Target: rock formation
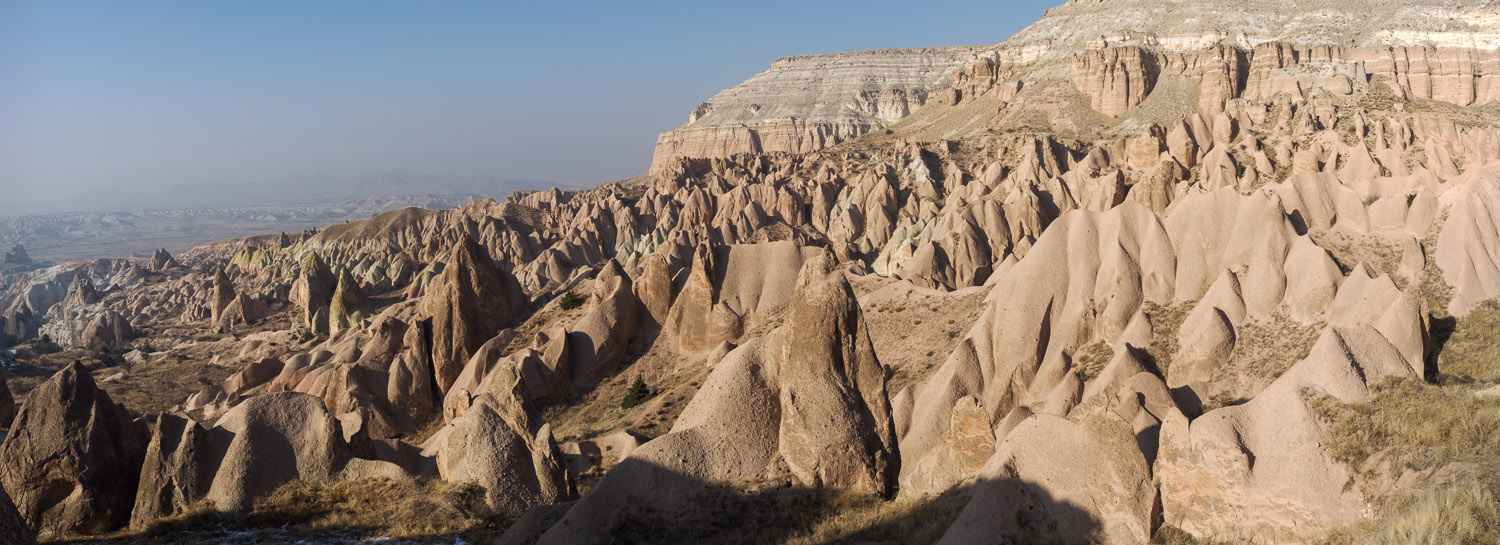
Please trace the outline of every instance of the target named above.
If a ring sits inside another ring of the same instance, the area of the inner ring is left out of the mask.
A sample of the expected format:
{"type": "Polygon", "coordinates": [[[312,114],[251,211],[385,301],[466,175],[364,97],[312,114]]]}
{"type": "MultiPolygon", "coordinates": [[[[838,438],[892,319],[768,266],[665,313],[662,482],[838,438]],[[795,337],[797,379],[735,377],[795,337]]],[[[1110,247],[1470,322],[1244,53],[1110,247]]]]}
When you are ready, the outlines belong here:
{"type": "Polygon", "coordinates": [[[365,314],[362,308],[365,304],[365,296],[358,283],[347,269],[341,273],[328,310],[330,334],[336,334],[341,330],[346,329],[359,322],[365,314]]]}
{"type": "Polygon", "coordinates": [[[107,310],[90,321],[81,334],[81,344],[88,348],[95,349],[120,348],[135,337],[135,333],[129,322],[118,313],[112,310],[107,310]]]}
{"type": "Polygon", "coordinates": [[[317,253],[310,253],[301,261],[296,280],[291,289],[291,299],[302,311],[304,326],[316,333],[324,333],[328,332],[327,311],[337,286],[338,280],[317,253]]]}
{"type": "Polygon", "coordinates": [[[937,47],[917,49],[898,49],[787,57],[774,61],[769,69],[738,85],[714,95],[691,112],[687,124],[659,136],[651,171],[658,172],[676,158],[727,157],[738,153],[811,152],[869,133],[902,118],[934,98],[935,92],[974,49],[969,47],[937,47]]]}
{"type": "Polygon", "coordinates": [[[169,269],[181,266],[176,260],[164,247],[154,252],[149,262],[148,269],[152,271],[159,272],[165,271],[169,269]]]}
{"type": "Polygon", "coordinates": [[[216,324],[220,324],[225,311],[235,299],[236,292],[232,282],[222,269],[215,273],[213,281],[213,292],[211,304],[210,322],[216,324]]]}
{"type": "MultiPolygon", "coordinates": [[[[1367,3],[1072,0],[1000,45],[794,57],[701,105],[683,128],[663,134],[649,175],[591,189],[527,191],[446,210],[400,209],[291,236],[266,235],[206,245],[159,259],[108,259],[0,272],[0,358],[43,369],[56,348],[121,347],[133,329],[146,336],[126,361],[181,367],[191,387],[121,454],[83,458],[67,452],[63,469],[40,468],[47,444],[127,444],[92,421],[132,430],[114,406],[49,393],[31,393],[4,449],[0,470],[22,516],[47,532],[141,528],[206,501],[241,512],[282,482],[328,484],[367,477],[432,478],[482,488],[487,510],[515,520],[502,543],[603,543],[643,537],[679,543],[806,521],[764,518],[793,510],[850,523],[842,509],[936,503],[957,518],[920,520],[943,542],[1321,541],[1331,532],[1360,532],[1398,517],[1406,496],[1459,475],[1486,483],[1489,454],[1453,442],[1426,455],[1392,449],[1352,462],[1326,415],[1355,408],[1382,417],[1383,388],[1403,388],[1488,404],[1497,378],[1446,353],[1484,335],[1500,294],[1500,125],[1492,110],[1500,28],[1494,7],[1448,0],[1367,3]],[[96,465],[139,456],[138,488],[94,488],[96,465]],[[34,439],[52,427],[61,439],[40,446],[34,439]],[[188,373],[228,377],[200,387],[188,373]]],[[[898,525],[840,529],[836,539],[900,540],[898,525]]],[[[126,392],[143,387],[132,369],[105,380],[126,392]]]]}
{"type": "Polygon", "coordinates": [[[427,286],[418,311],[429,322],[432,333],[432,361],[435,380],[441,392],[446,392],[457,378],[464,364],[482,344],[507,325],[526,302],[525,296],[513,275],[495,267],[486,250],[470,239],[453,246],[442,272],[427,286]]]}
{"type": "Polygon", "coordinates": [[[26,522],[17,511],[8,494],[3,487],[0,487],[0,541],[10,544],[19,545],[32,545],[36,544],[34,532],[27,526],[26,522]]]}
{"type": "Polygon", "coordinates": [[[0,447],[0,483],[9,491],[18,511],[31,527],[50,537],[107,533],[129,521],[140,460],[142,439],[135,423],[94,382],[87,370],[75,362],[33,390],[12,424],[11,433],[0,447]]]}

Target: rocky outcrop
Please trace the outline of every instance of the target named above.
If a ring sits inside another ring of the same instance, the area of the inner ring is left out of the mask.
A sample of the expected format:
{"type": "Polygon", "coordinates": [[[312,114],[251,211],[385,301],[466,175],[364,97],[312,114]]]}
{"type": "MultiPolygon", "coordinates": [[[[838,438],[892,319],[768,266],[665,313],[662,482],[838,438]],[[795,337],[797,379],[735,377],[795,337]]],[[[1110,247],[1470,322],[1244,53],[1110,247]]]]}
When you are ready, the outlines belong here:
{"type": "Polygon", "coordinates": [[[128,522],[133,503],[143,441],[135,423],[94,382],[85,368],[75,362],[31,391],[0,450],[0,482],[10,494],[18,510],[30,526],[51,537],[105,533],[128,522]]]}
{"type": "Polygon", "coordinates": [[[782,413],[778,440],[780,456],[802,483],[810,487],[851,490],[885,496],[894,492],[899,465],[895,437],[885,385],[885,370],[877,359],[857,301],[842,271],[834,270],[835,261],[831,253],[809,260],[802,268],[786,317],[789,327],[784,336],[777,379],[781,383],[780,404],[782,413]]]}
{"type": "Polygon", "coordinates": [[[18,243],[9,250],[4,256],[3,263],[10,264],[30,264],[31,260],[24,246],[18,243]]]}
{"type": "Polygon", "coordinates": [[[1140,104],[1153,89],[1161,70],[1154,55],[1141,47],[1126,47],[1086,50],[1075,55],[1072,70],[1072,77],[1075,87],[1091,100],[1091,105],[1094,110],[1109,116],[1118,116],[1140,104]]]}
{"type": "Polygon", "coordinates": [[[637,325],[637,315],[640,304],[633,292],[631,279],[615,260],[605,264],[596,276],[595,296],[585,315],[572,325],[567,335],[570,355],[569,375],[573,389],[580,391],[590,388],[599,381],[614,374],[623,357],[637,325]]]}
{"type": "Polygon", "coordinates": [[[359,285],[347,268],[341,272],[334,294],[331,299],[329,309],[329,326],[330,334],[336,334],[340,331],[351,327],[368,315],[364,308],[366,300],[364,294],[359,285]]]}
{"type": "Polygon", "coordinates": [[[995,456],[980,470],[972,498],[940,540],[940,544],[1032,542],[1127,544],[1146,544],[1153,531],[1157,493],[1151,481],[1151,467],[1138,448],[1131,427],[1117,417],[1097,417],[1078,423],[1053,415],[1036,415],[1025,420],[1006,435],[995,456]]]}
{"type": "Polygon", "coordinates": [[[526,298],[514,276],[496,267],[485,249],[471,240],[466,240],[453,247],[442,272],[427,286],[418,311],[423,318],[430,321],[433,374],[440,391],[446,393],[475,351],[508,324],[526,302],[526,298]]]}
{"type": "Polygon", "coordinates": [[[80,337],[82,346],[92,349],[118,348],[124,346],[129,341],[135,338],[135,331],[125,317],[112,310],[107,310],[97,316],[85,326],[80,337]]]}
{"type": "Polygon", "coordinates": [[[207,430],[196,421],[182,416],[163,414],[149,428],[149,442],[145,451],[130,521],[130,528],[140,529],[159,519],[184,512],[206,494],[213,468],[218,462],[216,448],[207,430]]]}
{"type": "Polygon", "coordinates": [[[480,388],[483,392],[463,414],[429,440],[426,452],[435,456],[439,475],[445,480],[478,484],[484,489],[486,502],[504,516],[517,517],[530,508],[570,499],[576,494],[568,480],[561,453],[552,438],[550,427],[544,423],[529,402],[523,381],[513,369],[502,368],[491,374],[480,388]]]}
{"type": "Polygon", "coordinates": [[[236,292],[234,285],[225,272],[221,269],[215,273],[213,281],[213,293],[210,302],[210,321],[214,324],[220,324],[226,308],[235,300],[236,292]]]}
{"type": "Polygon", "coordinates": [[[770,69],[715,95],[692,111],[687,124],[659,136],[652,162],[652,172],[658,172],[679,158],[727,157],[738,153],[811,152],[866,134],[902,118],[933,99],[930,91],[949,85],[952,74],[975,49],[970,47],[940,47],[917,49],[898,49],[787,57],[773,62],[770,69]]]}
{"type": "Polygon", "coordinates": [[[796,484],[806,487],[870,494],[888,494],[898,468],[885,392],[884,371],[870,350],[861,314],[842,272],[833,272],[833,256],[819,250],[802,269],[795,291],[804,295],[781,328],[735,349],[722,358],[668,433],[633,450],[631,456],[609,471],[596,487],[543,535],[538,543],[608,543],[610,521],[622,516],[703,516],[689,502],[710,487],[744,485],[783,464],[796,484]]]}
{"type": "Polygon", "coordinates": [[[156,272],[161,272],[181,266],[172,255],[164,248],[160,248],[153,253],[148,265],[148,270],[156,272]]]}
{"type": "Polygon", "coordinates": [[[317,253],[310,253],[302,261],[290,293],[291,301],[302,310],[304,326],[316,333],[324,333],[328,332],[327,311],[337,285],[338,279],[317,253]]]}

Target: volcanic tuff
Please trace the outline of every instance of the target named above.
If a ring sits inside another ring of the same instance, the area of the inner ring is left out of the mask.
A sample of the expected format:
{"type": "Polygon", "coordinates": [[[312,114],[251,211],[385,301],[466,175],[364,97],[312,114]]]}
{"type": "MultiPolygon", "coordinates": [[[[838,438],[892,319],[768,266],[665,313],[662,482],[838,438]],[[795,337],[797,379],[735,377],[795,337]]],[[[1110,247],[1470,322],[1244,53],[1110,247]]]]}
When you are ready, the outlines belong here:
{"type": "Polygon", "coordinates": [[[961,63],[977,49],[972,47],[937,47],[914,49],[894,49],[783,57],[773,62],[768,70],[713,96],[689,113],[689,123],[659,136],[651,168],[654,173],[679,157],[722,157],[738,153],[787,152],[799,153],[818,150],[880,129],[927,103],[933,90],[944,86],[961,63]]]}
{"type": "MultiPolygon", "coordinates": [[[[235,510],[327,490],[438,480],[479,501],[418,498],[426,513],[509,543],[816,541],[980,543],[1202,541],[1276,543],[1492,540],[1498,484],[1491,429],[1500,423],[1500,338],[1500,120],[1495,112],[1500,11],[1485,2],[1200,2],[1070,1],[1001,45],[795,57],[710,100],[683,129],[663,135],[650,176],[582,191],[527,192],[444,211],[405,209],[301,234],[255,236],[144,259],[41,265],[0,278],[3,336],[23,373],[4,382],[22,402],[0,471],[20,516],[45,538],[134,527],[206,507],[235,510]],[[139,476],[98,486],[101,471],[139,476]]],[[[383,521],[354,539],[389,535],[383,521]]]]}

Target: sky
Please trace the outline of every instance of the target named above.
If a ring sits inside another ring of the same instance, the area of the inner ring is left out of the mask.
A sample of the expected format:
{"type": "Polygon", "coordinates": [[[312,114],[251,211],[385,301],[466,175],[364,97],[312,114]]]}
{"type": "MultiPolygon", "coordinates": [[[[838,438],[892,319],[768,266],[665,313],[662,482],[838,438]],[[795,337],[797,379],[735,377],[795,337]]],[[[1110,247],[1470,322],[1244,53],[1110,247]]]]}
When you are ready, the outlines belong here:
{"type": "Polygon", "coordinates": [[[781,56],[867,49],[998,43],[1062,0],[940,1],[575,2],[555,1],[508,2],[259,1],[255,2],[8,0],[0,3],[0,204],[38,202],[103,191],[157,191],[183,183],[260,181],[320,172],[342,176],[395,169],[534,181],[538,185],[594,185],[638,175],[648,168],[657,134],[684,123],[690,110],[718,91],[747,79],[781,56]]]}

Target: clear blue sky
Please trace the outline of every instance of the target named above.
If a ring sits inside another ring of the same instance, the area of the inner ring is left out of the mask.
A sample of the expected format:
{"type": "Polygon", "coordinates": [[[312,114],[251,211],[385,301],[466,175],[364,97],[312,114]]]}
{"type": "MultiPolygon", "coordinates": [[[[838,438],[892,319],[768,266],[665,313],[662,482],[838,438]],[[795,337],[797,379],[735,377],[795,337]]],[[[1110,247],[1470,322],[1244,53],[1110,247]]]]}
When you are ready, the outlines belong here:
{"type": "Polygon", "coordinates": [[[1043,8],[1062,0],[795,2],[290,2],[9,0],[0,4],[0,201],[18,202],[63,197],[100,188],[137,191],[199,181],[257,181],[320,171],[340,175],[393,169],[585,184],[613,181],[645,171],[657,133],[685,122],[688,111],[715,92],[749,78],[779,56],[875,48],[996,43],[1040,17],[1043,8]]]}

